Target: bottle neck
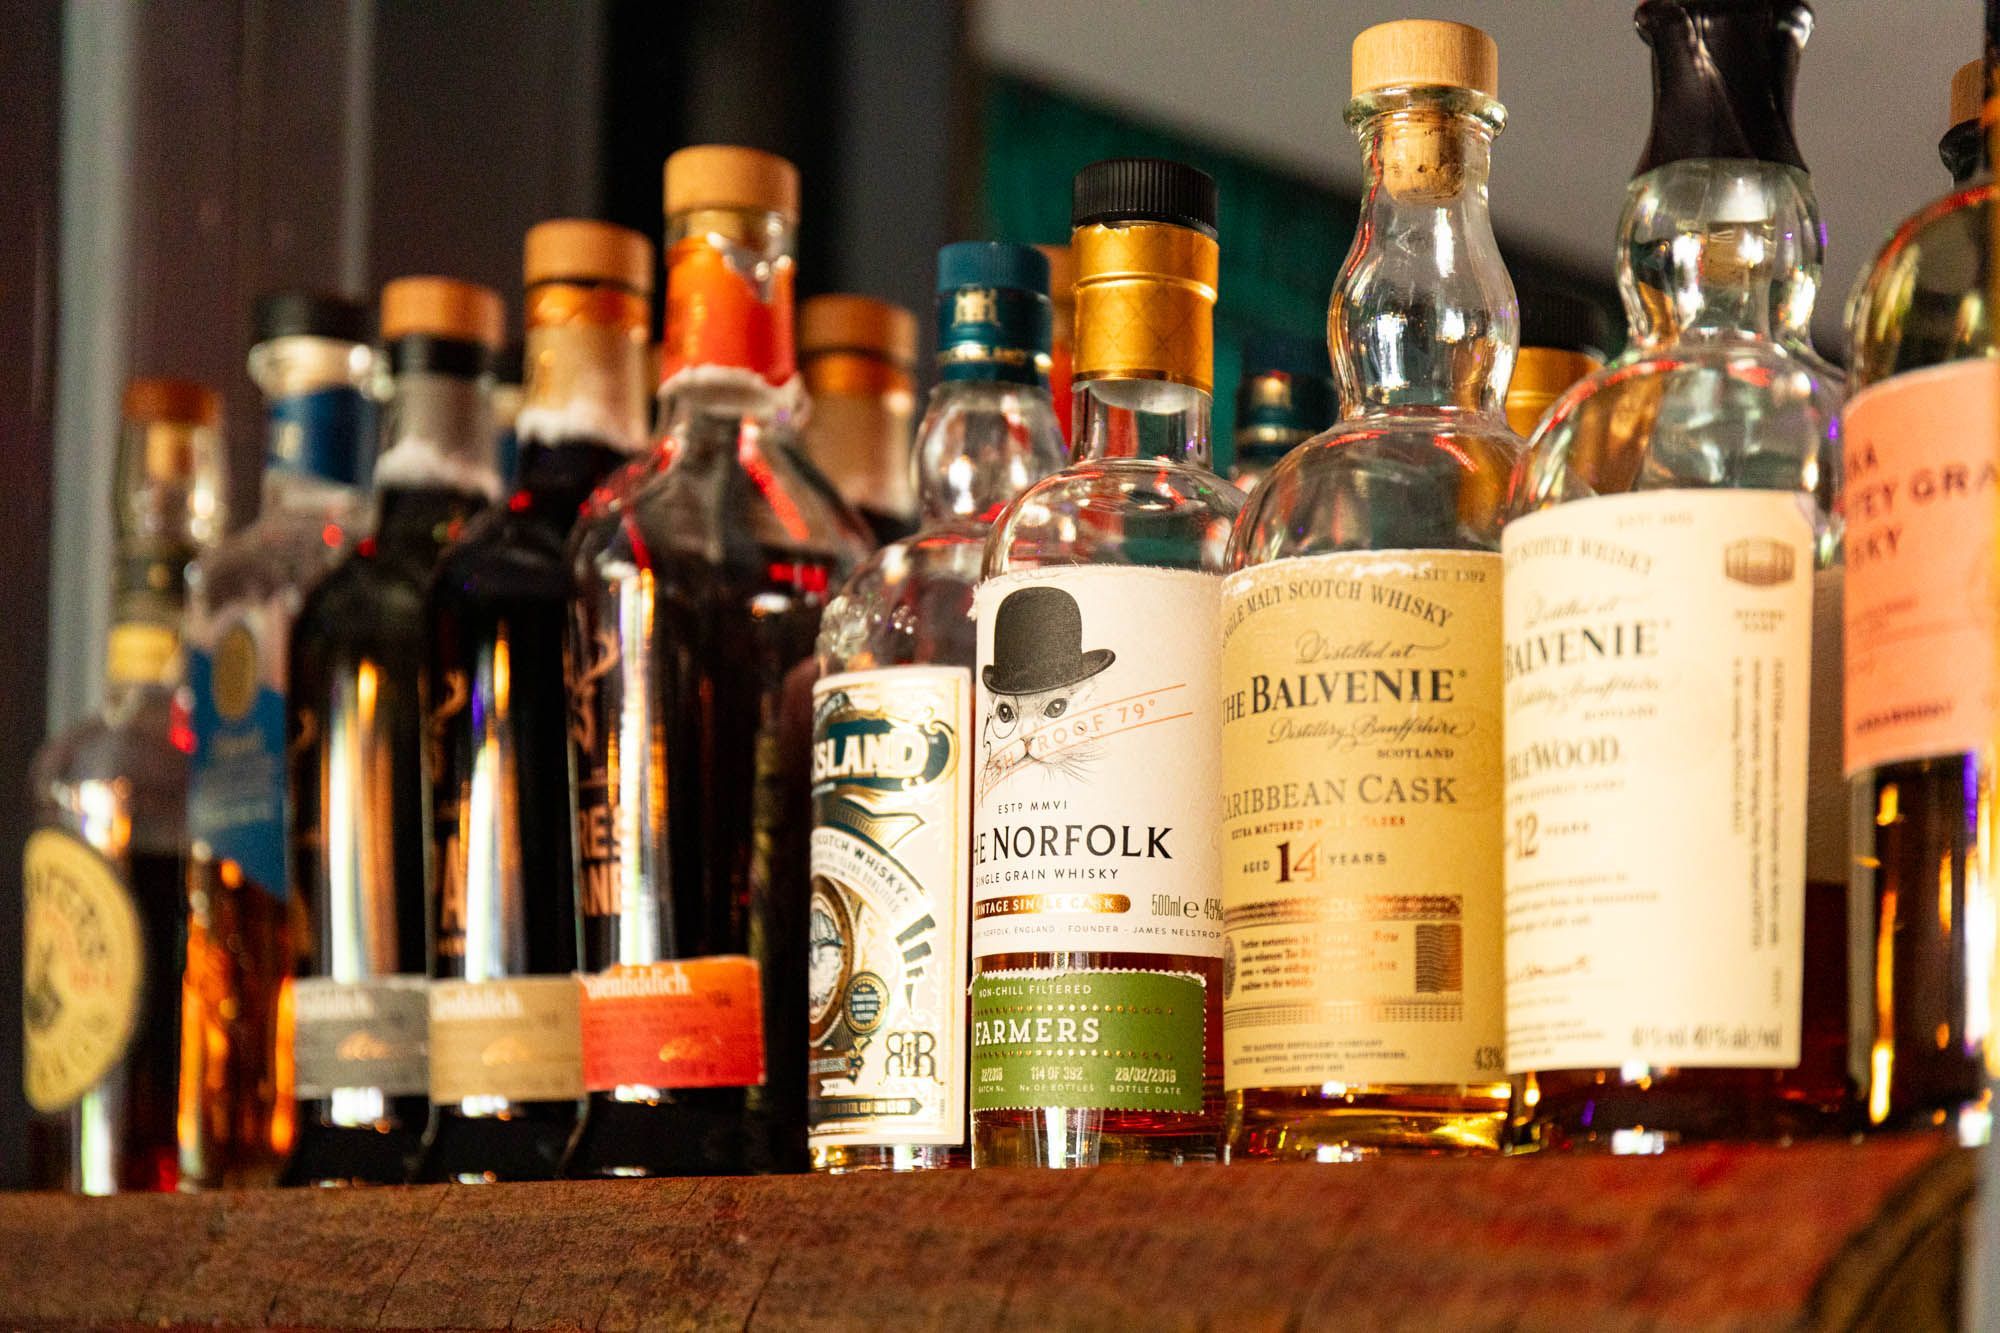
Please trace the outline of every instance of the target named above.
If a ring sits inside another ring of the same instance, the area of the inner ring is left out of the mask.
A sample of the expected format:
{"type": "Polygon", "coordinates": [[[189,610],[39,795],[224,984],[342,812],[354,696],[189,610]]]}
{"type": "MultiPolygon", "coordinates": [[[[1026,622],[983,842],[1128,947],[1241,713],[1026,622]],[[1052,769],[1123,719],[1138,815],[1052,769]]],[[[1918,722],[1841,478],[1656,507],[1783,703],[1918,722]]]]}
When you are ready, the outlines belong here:
{"type": "Polygon", "coordinates": [[[1073,461],[1124,458],[1155,458],[1206,468],[1211,460],[1211,399],[1208,392],[1190,385],[1160,380],[1106,379],[1079,382],[1075,387],[1073,461]]]}
{"type": "Polygon", "coordinates": [[[1366,183],[1359,225],[1329,306],[1328,330],[1339,400],[1347,415],[1404,407],[1451,408],[1499,414],[1519,339],[1518,310],[1513,286],[1492,232],[1487,191],[1491,144],[1505,117],[1497,102],[1465,89],[1419,88],[1356,99],[1347,112],[1363,143],[1366,183]]]}
{"type": "Polygon", "coordinates": [[[373,351],[364,345],[318,336],[295,335],[272,339],[253,347],[249,360],[250,373],[265,395],[267,428],[266,455],[267,475],[286,474],[346,486],[356,485],[363,479],[375,429],[374,406],[365,390],[373,370],[373,351]]]}
{"type": "Polygon", "coordinates": [[[917,481],[924,525],[992,521],[1022,490],[1064,466],[1066,453],[1047,387],[1001,380],[959,378],[942,380],[932,393],[917,444],[917,481]]]}
{"type": "Polygon", "coordinates": [[[182,617],[186,599],[186,570],[202,548],[179,537],[159,540],[122,542],[116,556],[110,625],[107,635],[104,680],[106,702],[114,704],[135,690],[172,684],[177,668],[182,617]]]}
{"type": "Polygon", "coordinates": [[[615,284],[543,282],[527,294],[526,379],[522,403],[515,420],[515,433],[524,451],[531,446],[595,445],[629,454],[643,450],[650,435],[646,329],[649,312],[645,296],[615,284]]]}
{"type": "Polygon", "coordinates": [[[429,486],[398,487],[382,491],[374,532],[362,542],[363,551],[391,561],[406,562],[426,573],[446,546],[457,538],[466,522],[485,506],[482,497],[453,487],[429,486]]]}
{"type": "Polygon", "coordinates": [[[791,381],[797,370],[794,327],[794,222],[778,213],[711,208],[670,215],[667,222],[666,309],[661,372],[664,392],[684,372],[697,366],[748,370],[775,386],[791,381]]]}
{"type": "Polygon", "coordinates": [[[1220,256],[1215,238],[1192,228],[1153,222],[1087,224],[1073,229],[1072,247],[1077,263],[1072,459],[1157,458],[1206,468],[1211,458],[1211,388],[1213,381],[1213,313],[1220,256]]]}
{"type": "Polygon", "coordinates": [[[825,351],[807,359],[802,373],[812,406],[802,434],[813,462],[849,503],[861,509],[902,517],[915,509],[910,453],[915,402],[914,378],[908,369],[884,357],[853,351],[825,351]]]}
{"type": "Polygon", "coordinates": [[[375,469],[374,484],[380,492],[415,488],[455,490],[490,500],[498,497],[500,488],[495,463],[496,437],[491,401],[492,375],[482,369],[468,373],[455,369],[407,368],[397,371],[384,434],[385,447],[375,469]]]}

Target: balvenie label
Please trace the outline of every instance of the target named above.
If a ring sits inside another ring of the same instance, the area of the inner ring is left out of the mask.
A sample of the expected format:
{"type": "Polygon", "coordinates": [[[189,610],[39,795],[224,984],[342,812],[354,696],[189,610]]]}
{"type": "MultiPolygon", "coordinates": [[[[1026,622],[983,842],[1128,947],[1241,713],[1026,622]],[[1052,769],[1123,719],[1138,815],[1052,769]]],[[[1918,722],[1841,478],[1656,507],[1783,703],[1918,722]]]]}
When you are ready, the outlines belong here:
{"type": "Polygon", "coordinates": [[[123,1058],[134,1033],[146,973],[141,925],[128,889],[112,864],[84,842],[59,830],[42,829],[29,836],[24,854],[24,1091],[29,1105],[44,1114],[65,1110],[106,1076],[123,1058]]]}
{"type": "Polygon", "coordinates": [[[761,1086],[765,1079],[760,971],[757,961],[740,955],[617,966],[581,977],[582,1001],[583,1084],[589,1091],[607,1091],[626,1086],[666,1088],[761,1086]]]}
{"type": "Polygon", "coordinates": [[[426,977],[405,975],[382,977],[360,982],[342,982],[329,978],[299,978],[292,981],[296,1092],[301,1099],[327,1098],[337,1089],[373,1089],[392,1097],[424,1094],[428,1090],[427,1045],[429,1014],[426,977]]]}
{"type": "Polygon", "coordinates": [[[431,1101],[447,1105],[479,1096],[519,1101],[571,1100],[583,1095],[578,1012],[579,987],[573,975],[554,977],[526,977],[484,981],[438,980],[429,985],[429,1077],[431,1101]]]}
{"type": "Polygon", "coordinates": [[[971,716],[971,673],[962,667],[908,666],[824,677],[815,687],[812,765],[814,816],[808,949],[809,1133],[813,1144],[959,1144],[964,1138],[966,948],[970,879],[970,772],[962,751],[971,716]]]}
{"type": "Polygon", "coordinates": [[[1332,554],[1273,563],[1233,574],[1224,585],[1224,713],[1225,1083],[1232,1089],[1324,1083],[1464,1084],[1500,1078],[1503,1034],[1501,860],[1501,557],[1492,552],[1401,551],[1332,554]]]}
{"type": "Polygon", "coordinates": [[[1519,518],[1505,530],[1507,1063],[1510,1073],[1646,1065],[1792,1067],[1800,1060],[1808,712],[1815,542],[1804,496],[1772,491],[1675,490],[1590,499],[1519,518]]]}
{"type": "Polygon", "coordinates": [[[1006,970],[976,976],[971,989],[975,1079],[972,1095],[974,1111],[1063,1107],[1175,1113],[1198,1113],[1202,1107],[1205,984],[1196,974],[1118,970],[1006,970]]]}
{"type": "Polygon", "coordinates": [[[285,853],[285,746],[284,645],[289,618],[280,604],[229,619],[188,658],[187,672],[195,746],[190,767],[189,832],[197,853],[219,862],[234,861],[249,882],[282,899],[288,892],[285,853]]]}

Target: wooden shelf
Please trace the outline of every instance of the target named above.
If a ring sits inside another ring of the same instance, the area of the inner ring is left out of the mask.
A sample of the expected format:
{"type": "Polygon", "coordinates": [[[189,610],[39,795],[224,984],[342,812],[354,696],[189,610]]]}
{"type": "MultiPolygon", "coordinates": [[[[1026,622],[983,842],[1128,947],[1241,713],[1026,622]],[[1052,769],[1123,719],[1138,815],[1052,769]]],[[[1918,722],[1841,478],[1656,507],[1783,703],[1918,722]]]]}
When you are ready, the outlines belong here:
{"type": "Polygon", "coordinates": [[[1092,1171],[575,1183],[82,1199],[43,1195],[0,1196],[0,1317],[8,1326],[205,1324],[364,1327],[866,1327],[888,1329],[1027,1327],[1946,1328],[1957,1309],[1963,1210],[1973,1190],[1973,1157],[1934,1139],[1884,1139],[1861,1145],[1682,1150],[1658,1158],[1376,1162],[1355,1166],[1108,1168],[1092,1171]]]}

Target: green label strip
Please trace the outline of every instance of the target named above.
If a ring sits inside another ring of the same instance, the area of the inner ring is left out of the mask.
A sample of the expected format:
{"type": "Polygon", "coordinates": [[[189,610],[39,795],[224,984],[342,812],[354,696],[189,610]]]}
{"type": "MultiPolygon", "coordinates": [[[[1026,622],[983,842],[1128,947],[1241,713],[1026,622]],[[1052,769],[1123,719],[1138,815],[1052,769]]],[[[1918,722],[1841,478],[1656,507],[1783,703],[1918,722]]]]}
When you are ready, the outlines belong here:
{"type": "Polygon", "coordinates": [[[983,973],[973,980],[973,1109],[992,1110],[1055,1107],[1192,1113],[1202,1110],[1205,988],[1201,977],[1186,974],[1131,971],[1022,972],[983,973]]]}

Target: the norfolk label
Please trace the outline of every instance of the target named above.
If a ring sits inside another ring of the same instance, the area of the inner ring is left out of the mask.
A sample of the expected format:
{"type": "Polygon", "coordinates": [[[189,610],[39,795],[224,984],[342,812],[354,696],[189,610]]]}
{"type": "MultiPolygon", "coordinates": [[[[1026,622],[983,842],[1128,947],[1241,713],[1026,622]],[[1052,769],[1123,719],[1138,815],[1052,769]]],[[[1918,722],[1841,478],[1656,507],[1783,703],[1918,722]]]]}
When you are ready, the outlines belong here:
{"type": "Polygon", "coordinates": [[[29,836],[24,857],[24,1091],[29,1105],[44,1114],[64,1110],[105,1077],[123,1058],[134,1033],[146,972],[141,924],[128,889],[111,863],[82,841],[61,831],[42,829],[29,836]]]}
{"type": "Polygon", "coordinates": [[[1814,536],[1808,497],[1770,490],[1673,490],[1582,500],[1517,519],[1505,531],[1507,1062],[1510,1073],[1645,1065],[1787,1068],[1799,1063],[1801,1031],[1808,713],[1814,591],[1814,536]]]}
{"type": "Polygon", "coordinates": [[[1226,1086],[1235,1090],[1324,1083],[1467,1084],[1500,1078],[1503,1029],[1501,907],[1500,556],[1484,552],[1383,551],[1333,554],[1277,562],[1232,574],[1224,587],[1223,809],[1226,946],[1223,996],[1226,1086]]]}
{"type": "Polygon", "coordinates": [[[962,748],[971,715],[971,672],[959,667],[909,666],[828,676],[815,686],[811,769],[814,813],[809,927],[809,1136],[814,1145],[959,1144],[964,1138],[966,914],[969,901],[971,786],[962,748]]]}
{"type": "Polygon", "coordinates": [[[428,999],[426,978],[419,976],[389,976],[349,983],[327,978],[300,978],[292,981],[296,1094],[303,1099],[328,1098],[338,1089],[369,1089],[390,1096],[423,1095],[427,1090],[428,999]]]}

